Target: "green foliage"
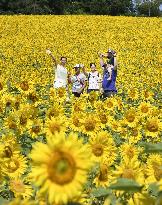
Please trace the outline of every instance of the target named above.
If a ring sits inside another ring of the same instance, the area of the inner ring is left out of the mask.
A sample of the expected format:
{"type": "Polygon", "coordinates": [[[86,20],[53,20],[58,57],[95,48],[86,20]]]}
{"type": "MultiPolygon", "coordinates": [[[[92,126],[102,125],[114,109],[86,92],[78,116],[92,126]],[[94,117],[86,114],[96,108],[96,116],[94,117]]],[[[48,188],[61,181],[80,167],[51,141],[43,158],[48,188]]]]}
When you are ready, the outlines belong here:
{"type": "MultiPolygon", "coordinates": [[[[58,15],[67,14],[82,14],[105,15],[114,15],[112,16],[119,15],[136,15],[134,8],[133,1],[131,0],[92,0],[88,1],[84,0],[33,0],[1,0],[0,3],[0,13],[3,14],[54,14],[58,15]]],[[[146,2],[141,4],[137,4],[137,10],[139,14],[139,15],[143,15],[147,16],[149,15],[154,16],[158,16],[160,15],[159,6],[160,5],[159,0],[155,0],[157,1],[151,2],[152,3],[146,2]]]]}
{"type": "Polygon", "coordinates": [[[140,145],[144,147],[146,153],[157,153],[162,152],[162,143],[158,143],[154,144],[150,143],[143,143],[143,141],[140,145]]]}
{"type": "Polygon", "coordinates": [[[151,3],[151,1],[145,2],[139,5],[138,6],[137,11],[138,9],[139,15],[150,16],[160,16],[160,12],[159,8],[160,2],[157,0],[156,1],[152,1],[151,3]]]}
{"type": "Polygon", "coordinates": [[[104,197],[109,195],[112,194],[111,190],[107,188],[108,189],[100,187],[98,188],[93,189],[91,193],[93,196],[94,197],[98,198],[99,197],[104,197]]]}
{"type": "Polygon", "coordinates": [[[128,192],[140,192],[142,190],[143,186],[139,185],[136,181],[129,179],[123,178],[119,178],[116,183],[112,184],[109,188],[115,190],[120,190],[128,192]]]}

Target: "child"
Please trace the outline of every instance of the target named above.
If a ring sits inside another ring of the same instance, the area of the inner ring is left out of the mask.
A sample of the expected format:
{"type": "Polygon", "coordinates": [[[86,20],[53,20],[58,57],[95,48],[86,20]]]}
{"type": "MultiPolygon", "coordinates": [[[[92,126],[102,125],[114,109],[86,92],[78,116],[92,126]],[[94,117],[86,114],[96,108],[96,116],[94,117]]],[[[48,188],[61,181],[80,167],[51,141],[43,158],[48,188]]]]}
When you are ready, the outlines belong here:
{"type": "Polygon", "coordinates": [[[96,67],[95,63],[90,63],[91,72],[86,72],[84,66],[83,67],[83,72],[87,78],[88,80],[88,86],[87,93],[90,93],[92,91],[100,91],[101,89],[101,77],[99,73],[96,69],[96,67]]]}
{"type": "Polygon", "coordinates": [[[75,72],[75,73],[71,78],[69,75],[69,83],[72,83],[72,93],[73,93],[75,97],[80,97],[80,96],[83,92],[86,85],[86,77],[82,72],[81,74],[80,69],[82,66],[81,64],[77,64],[74,66],[75,72]]]}

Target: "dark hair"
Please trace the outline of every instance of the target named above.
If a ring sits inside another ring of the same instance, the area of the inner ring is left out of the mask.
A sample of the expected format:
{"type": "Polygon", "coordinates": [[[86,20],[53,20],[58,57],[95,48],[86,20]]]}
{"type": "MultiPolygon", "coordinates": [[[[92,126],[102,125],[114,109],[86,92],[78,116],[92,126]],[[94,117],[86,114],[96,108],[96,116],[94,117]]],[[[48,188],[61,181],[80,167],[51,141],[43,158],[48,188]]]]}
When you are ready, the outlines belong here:
{"type": "Polygon", "coordinates": [[[62,60],[64,57],[67,61],[67,57],[61,56],[60,60],[62,60]]]}
{"type": "Polygon", "coordinates": [[[90,63],[90,67],[93,65],[95,65],[96,68],[96,64],[94,63],[90,63]]]}
{"type": "Polygon", "coordinates": [[[108,67],[107,66],[107,63],[105,63],[101,66],[104,68],[108,67]]]}
{"type": "Polygon", "coordinates": [[[115,56],[112,54],[114,53],[109,52],[108,51],[108,55],[107,58],[110,59],[115,56]]]}

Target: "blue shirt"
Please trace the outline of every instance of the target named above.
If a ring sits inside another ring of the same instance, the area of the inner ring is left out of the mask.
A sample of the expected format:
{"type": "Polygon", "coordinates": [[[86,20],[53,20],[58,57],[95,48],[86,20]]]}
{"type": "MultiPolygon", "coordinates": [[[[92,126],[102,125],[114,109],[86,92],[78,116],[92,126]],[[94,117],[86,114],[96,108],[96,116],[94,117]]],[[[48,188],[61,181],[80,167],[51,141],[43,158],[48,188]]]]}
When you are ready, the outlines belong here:
{"type": "Polygon", "coordinates": [[[116,85],[116,81],[117,73],[116,69],[115,71],[113,67],[112,70],[112,75],[111,80],[106,80],[109,78],[109,74],[107,70],[105,72],[105,69],[103,75],[103,79],[102,86],[104,91],[110,91],[117,92],[116,85]]]}

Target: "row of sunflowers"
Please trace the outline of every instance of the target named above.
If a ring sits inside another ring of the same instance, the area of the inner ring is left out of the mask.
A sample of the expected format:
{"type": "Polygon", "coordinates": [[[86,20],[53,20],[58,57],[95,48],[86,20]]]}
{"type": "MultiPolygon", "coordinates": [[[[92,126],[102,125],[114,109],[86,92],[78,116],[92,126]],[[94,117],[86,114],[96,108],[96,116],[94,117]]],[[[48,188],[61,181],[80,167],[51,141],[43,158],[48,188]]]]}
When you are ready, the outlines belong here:
{"type": "Polygon", "coordinates": [[[0,68],[0,179],[0,204],[15,205],[70,205],[74,204],[93,205],[101,204],[106,205],[162,205],[162,145],[161,141],[162,133],[162,116],[161,107],[162,96],[160,58],[160,29],[159,25],[160,19],[153,18],[120,17],[100,16],[0,16],[1,25],[0,68]],[[89,62],[95,62],[100,73],[98,51],[104,52],[109,47],[117,51],[118,64],[118,72],[117,81],[118,95],[101,101],[97,92],[83,93],[79,99],[71,95],[70,100],[66,101],[67,96],[65,88],[53,89],[54,70],[51,60],[45,50],[49,47],[58,60],[62,56],[66,56],[68,60],[67,69],[72,72],[73,65],[77,63],[83,63],[89,71],[89,62]]]}

